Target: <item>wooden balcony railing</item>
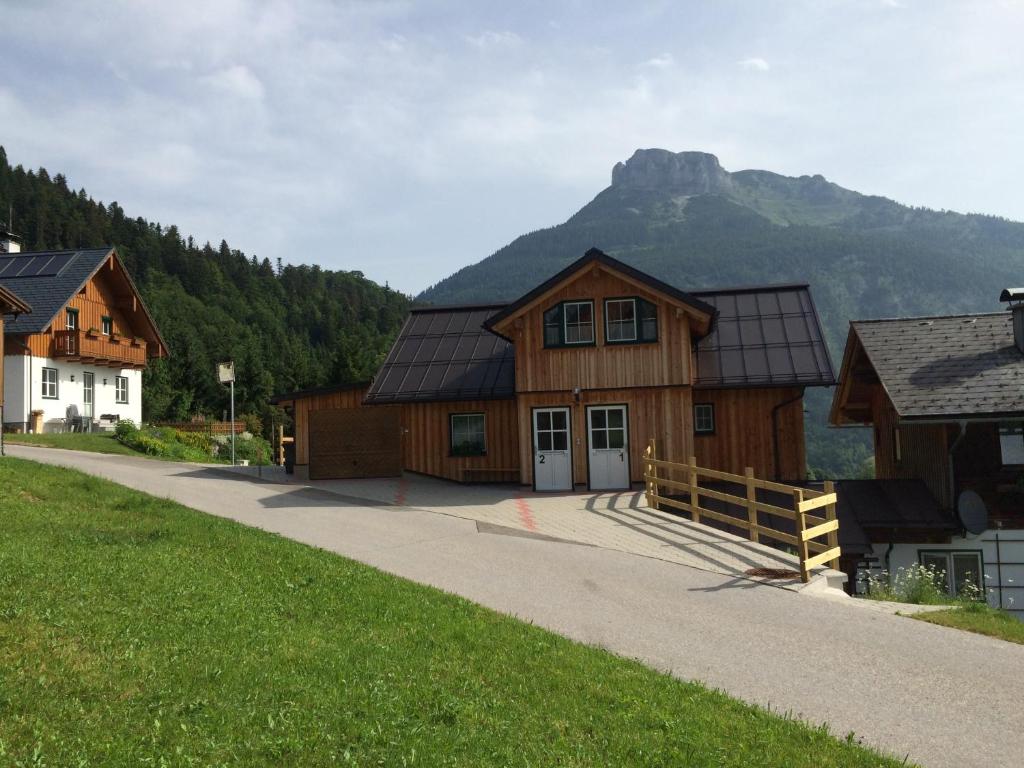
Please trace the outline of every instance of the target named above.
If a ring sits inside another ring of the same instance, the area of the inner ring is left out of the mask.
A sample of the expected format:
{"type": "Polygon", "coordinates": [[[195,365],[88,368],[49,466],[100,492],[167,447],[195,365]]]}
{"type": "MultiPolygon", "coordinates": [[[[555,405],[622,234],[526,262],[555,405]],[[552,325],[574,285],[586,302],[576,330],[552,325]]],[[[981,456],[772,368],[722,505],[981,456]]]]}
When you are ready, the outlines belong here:
{"type": "Polygon", "coordinates": [[[134,339],[122,338],[115,340],[108,336],[94,336],[80,330],[62,330],[54,332],[55,357],[74,359],[72,360],[116,367],[145,367],[147,360],[147,350],[145,342],[138,343],[134,339]]]}

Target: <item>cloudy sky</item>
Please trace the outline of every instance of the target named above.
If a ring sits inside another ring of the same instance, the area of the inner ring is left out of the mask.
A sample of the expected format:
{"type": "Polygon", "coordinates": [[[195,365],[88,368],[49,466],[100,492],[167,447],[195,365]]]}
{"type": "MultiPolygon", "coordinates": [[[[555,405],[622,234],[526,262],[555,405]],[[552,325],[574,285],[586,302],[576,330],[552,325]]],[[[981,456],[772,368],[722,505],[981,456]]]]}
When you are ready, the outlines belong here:
{"type": "Polygon", "coordinates": [[[267,0],[53,2],[4,0],[4,74],[0,82],[1,141],[13,163],[65,173],[73,186],[151,220],[178,224],[183,233],[275,259],[355,270],[407,292],[417,292],[453,271],[488,255],[520,234],[563,221],[609,183],[611,167],[640,147],[713,151],[727,169],[763,168],[791,175],[821,173],[844,186],[919,205],[1024,218],[1024,4],[1013,1],[972,3],[902,0],[603,3],[267,0]]]}

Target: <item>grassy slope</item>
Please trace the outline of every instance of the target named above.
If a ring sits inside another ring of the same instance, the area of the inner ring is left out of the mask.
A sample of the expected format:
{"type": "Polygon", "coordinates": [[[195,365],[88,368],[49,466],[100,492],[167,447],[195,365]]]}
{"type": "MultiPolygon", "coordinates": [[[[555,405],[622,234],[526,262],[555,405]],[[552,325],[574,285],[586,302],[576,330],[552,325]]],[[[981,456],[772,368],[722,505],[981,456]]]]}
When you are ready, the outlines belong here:
{"type": "Polygon", "coordinates": [[[594,648],[586,647],[438,591],[410,583],[342,558],[73,472],[8,458],[0,462],[0,502],[6,529],[0,547],[0,761],[59,765],[404,765],[508,765],[869,766],[898,764],[813,729],[661,674],[594,648]]]}
{"type": "Polygon", "coordinates": [[[113,433],[43,433],[41,434],[9,434],[4,436],[5,442],[12,444],[20,444],[103,453],[138,456],[143,455],[115,440],[113,433]]]}
{"type": "Polygon", "coordinates": [[[913,618],[932,623],[986,635],[1015,643],[1024,644],[1024,622],[1018,620],[1012,614],[985,606],[973,607],[967,608],[955,608],[947,610],[914,614],[913,618]]]}

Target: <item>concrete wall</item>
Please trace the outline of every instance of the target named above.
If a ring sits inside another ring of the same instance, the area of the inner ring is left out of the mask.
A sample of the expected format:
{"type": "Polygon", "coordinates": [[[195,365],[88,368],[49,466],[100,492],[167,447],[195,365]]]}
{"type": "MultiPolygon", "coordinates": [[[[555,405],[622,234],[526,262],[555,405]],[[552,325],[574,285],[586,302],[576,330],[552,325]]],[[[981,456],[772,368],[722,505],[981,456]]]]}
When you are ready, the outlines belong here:
{"type": "MultiPolygon", "coordinates": [[[[1016,617],[1024,621],[1024,529],[991,529],[978,536],[955,537],[947,544],[916,543],[912,544],[895,544],[889,555],[889,571],[892,576],[899,571],[919,562],[919,552],[923,550],[934,551],[964,550],[981,552],[983,580],[988,603],[994,607],[1001,607],[1012,612],[1016,617]],[[1000,603],[1000,587],[1002,587],[1002,597],[1000,603]]],[[[875,546],[874,553],[883,569],[887,568],[885,559],[888,544],[875,546]]]]}
{"type": "Polygon", "coordinates": [[[8,356],[4,359],[5,373],[5,424],[29,423],[31,410],[43,410],[44,431],[58,431],[61,427],[68,405],[75,404],[80,414],[84,413],[83,390],[83,373],[94,373],[95,385],[94,419],[103,414],[115,414],[140,423],[142,414],[142,372],[137,370],[121,370],[37,357],[19,356],[8,356]],[[42,367],[58,369],[58,399],[44,399],[42,396],[42,367]],[[119,375],[128,378],[128,404],[116,403],[115,378],[119,375]]]}

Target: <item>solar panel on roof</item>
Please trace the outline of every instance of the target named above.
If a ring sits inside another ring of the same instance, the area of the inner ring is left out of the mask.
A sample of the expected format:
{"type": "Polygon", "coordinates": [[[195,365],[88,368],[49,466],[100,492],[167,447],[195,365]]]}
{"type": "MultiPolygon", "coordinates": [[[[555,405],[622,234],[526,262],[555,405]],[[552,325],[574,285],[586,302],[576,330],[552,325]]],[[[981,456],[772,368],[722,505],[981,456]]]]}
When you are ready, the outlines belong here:
{"type": "Polygon", "coordinates": [[[7,278],[22,277],[48,277],[58,275],[70,262],[78,254],[71,252],[69,253],[43,254],[22,254],[0,257],[0,277],[7,278]]]}

